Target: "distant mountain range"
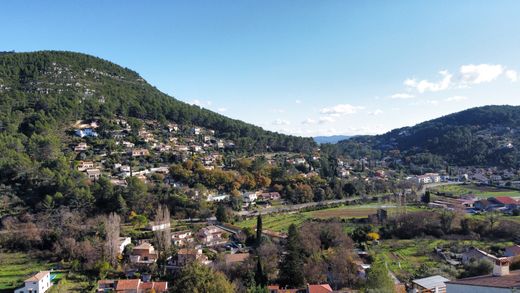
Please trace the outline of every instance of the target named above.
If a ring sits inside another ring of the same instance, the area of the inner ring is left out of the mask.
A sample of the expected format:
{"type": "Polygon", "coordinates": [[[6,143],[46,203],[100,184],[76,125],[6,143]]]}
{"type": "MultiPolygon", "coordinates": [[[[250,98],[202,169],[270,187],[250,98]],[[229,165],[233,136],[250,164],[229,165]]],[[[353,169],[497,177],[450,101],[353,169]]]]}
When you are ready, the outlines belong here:
{"type": "Polygon", "coordinates": [[[375,158],[392,157],[397,158],[404,164],[440,166],[444,164],[462,166],[487,166],[520,167],[520,106],[488,106],[473,108],[421,123],[414,126],[396,129],[382,135],[368,136],[358,136],[337,144],[338,152],[355,157],[368,157],[375,158]]]}
{"type": "Polygon", "coordinates": [[[353,136],[339,135],[333,135],[331,136],[319,136],[313,137],[314,141],[318,143],[319,144],[323,144],[327,143],[334,144],[339,142],[340,141],[348,139],[352,137],[353,136]]]}

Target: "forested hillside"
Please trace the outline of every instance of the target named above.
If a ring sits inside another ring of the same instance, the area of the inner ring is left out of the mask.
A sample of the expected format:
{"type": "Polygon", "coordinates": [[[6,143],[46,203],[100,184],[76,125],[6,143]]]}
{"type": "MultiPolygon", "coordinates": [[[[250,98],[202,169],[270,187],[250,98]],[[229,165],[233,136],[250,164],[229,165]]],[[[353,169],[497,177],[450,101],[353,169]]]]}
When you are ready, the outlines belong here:
{"type": "Polygon", "coordinates": [[[518,167],[520,163],[520,135],[519,131],[520,121],[520,106],[486,106],[466,110],[429,121],[421,123],[415,126],[396,129],[382,135],[357,137],[338,143],[338,152],[348,154],[354,157],[366,156],[373,158],[380,158],[387,156],[398,158],[405,164],[441,166],[445,163],[462,166],[487,166],[518,167]]]}
{"type": "Polygon", "coordinates": [[[251,152],[265,151],[267,147],[275,151],[309,151],[314,145],[312,139],[283,135],[263,130],[259,127],[226,117],[208,110],[179,101],[161,92],[146,82],[135,72],[96,57],[71,52],[44,51],[31,53],[3,53],[0,57],[0,128],[9,133],[20,132],[27,136],[44,133],[49,129],[58,129],[64,123],[79,119],[87,119],[92,117],[111,118],[115,116],[171,121],[181,124],[189,124],[215,129],[217,137],[234,140],[240,150],[251,152]]]}

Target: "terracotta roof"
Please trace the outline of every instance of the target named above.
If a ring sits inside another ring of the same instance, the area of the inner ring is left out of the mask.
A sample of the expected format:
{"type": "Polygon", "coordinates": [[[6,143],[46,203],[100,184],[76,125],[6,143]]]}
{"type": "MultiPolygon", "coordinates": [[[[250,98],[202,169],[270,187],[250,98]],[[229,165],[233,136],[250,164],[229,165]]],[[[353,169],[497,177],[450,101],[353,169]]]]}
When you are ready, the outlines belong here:
{"type": "Polygon", "coordinates": [[[333,291],[329,284],[323,284],[319,285],[308,285],[308,293],[328,293],[333,291]]]}
{"type": "Polygon", "coordinates": [[[518,202],[517,201],[510,197],[504,196],[497,196],[499,197],[495,197],[495,200],[502,204],[518,204],[518,202]]]}
{"type": "Polygon", "coordinates": [[[473,277],[452,281],[445,282],[448,284],[455,284],[462,285],[475,286],[495,288],[520,288],[520,270],[514,270],[516,271],[511,271],[509,275],[501,276],[486,275],[482,276],[473,277]]]}
{"type": "Polygon", "coordinates": [[[41,271],[37,273],[24,281],[27,282],[37,282],[41,280],[46,277],[47,274],[50,274],[50,271],[41,271]]]}
{"type": "Polygon", "coordinates": [[[130,279],[128,280],[120,280],[117,282],[116,291],[131,290],[137,290],[139,286],[140,280],[138,279],[130,279]]]}
{"type": "Polygon", "coordinates": [[[169,283],[165,282],[142,282],[144,283],[140,283],[139,288],[141,290],[145,290],[145,292],[148,292],[148,290],[155,289],[156,292],[166,292],[168,287],[167,284],[169,283]]]}

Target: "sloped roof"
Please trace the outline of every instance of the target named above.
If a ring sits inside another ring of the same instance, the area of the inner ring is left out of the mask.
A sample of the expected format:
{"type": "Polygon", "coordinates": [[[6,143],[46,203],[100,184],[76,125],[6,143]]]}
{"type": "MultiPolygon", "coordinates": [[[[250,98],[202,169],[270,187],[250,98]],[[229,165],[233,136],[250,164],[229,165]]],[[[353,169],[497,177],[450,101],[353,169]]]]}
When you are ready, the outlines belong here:
{"type": "Polygon", "coordinates": [[[432,276],[420,279],[413,280],[412,282],[423,288],[428,289],[443,288],[447,285],[444,283],[450,280],[446,278],[438,275],[434,276],[432,276]]]}
{"type": "Polygon", "coordinates": [[[131,279],[127,280],[119,280],[117,283],[116,287],[116,291],[131,290],[137,290],[139,286],[140,280],[138,279],[131,279]]]}
{"type": "Polygon", "coordinates": [[[320,285],[308,285],[308,292],[311,293],[329,293],[333,291],[329,284],[322,284],[320,285]]]}
{"type": "Polygon", "coordinates": [[[502,204],[518,204],[518,202],[514,199],[510,197],[504,196],[498,196],[494,198],[496,199],[495,200],[502,204]]]}
{"type": "Polygon", "coordinates": [[[41,280],[46,277],[47,274],[50,274],[50,271],[41,271],[37,273],[24,281],[27,282],[37,282],[41,280]]]}
{"type": "Polygon", "coordinates": [[[452,281],[445,282],[448,284],[456,284],[461,285],[476,286],[494,288],[520,288],[520,270],[514,270],[516,271],[511,271],[509,275],[501,276],[486,275],[482,276],[473,277],[452,281]]]}

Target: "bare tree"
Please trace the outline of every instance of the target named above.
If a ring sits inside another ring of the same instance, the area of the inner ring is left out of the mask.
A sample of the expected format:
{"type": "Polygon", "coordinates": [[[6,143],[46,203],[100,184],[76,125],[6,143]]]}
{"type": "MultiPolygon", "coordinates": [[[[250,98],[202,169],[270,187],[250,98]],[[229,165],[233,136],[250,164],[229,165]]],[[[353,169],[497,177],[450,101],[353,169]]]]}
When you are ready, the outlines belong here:
{"type": "Polygon", "coordinates": [[[156,245],[156,249],[158,253],[158,257],[161,263],[165,263],[168,252],[169,253],[171,245],[171,237],[170,218],[170,214],[167,206],[163,205],[159,205],[156,214],[153,225],[161,225],[161,227],[154,232],[155,241],[156,245]]]}
{"type": "Polygon", "coordinates": [[[116,266],[118,261],[119,249],[120,225],[120,216],[113,212],[107,217],[105,225],[105,235],[106,233],[105,242],[105,256],[107,260],[114,266],[116,266]]]}

